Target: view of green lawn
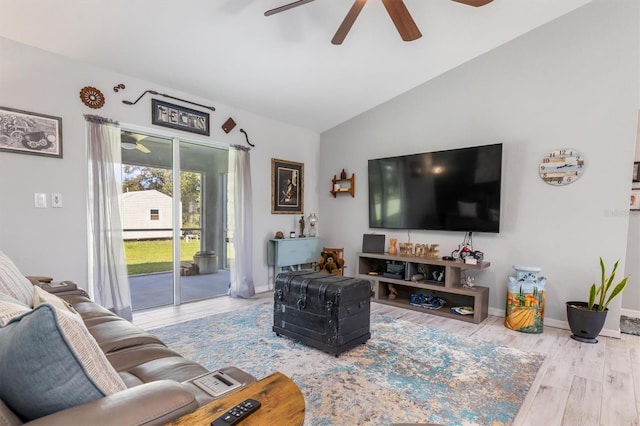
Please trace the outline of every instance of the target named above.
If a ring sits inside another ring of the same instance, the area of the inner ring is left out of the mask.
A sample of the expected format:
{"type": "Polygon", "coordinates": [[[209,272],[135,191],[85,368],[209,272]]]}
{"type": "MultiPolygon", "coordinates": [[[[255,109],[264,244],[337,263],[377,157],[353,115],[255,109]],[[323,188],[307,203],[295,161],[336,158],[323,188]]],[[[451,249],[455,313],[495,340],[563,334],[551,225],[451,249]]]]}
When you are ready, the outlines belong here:
{"type": "MultiPolygon", "coordinates": [[[[173,240],[151,240],[147,241],[124,241],[128,275],[135,275],[162,272],[169,272],[172,270],[173,248],[173,240]]],[[[200,250],[200,240],[193,240],[188,242],[181,240],[181,262],[192,262],[194,254],[200,250]]]]}

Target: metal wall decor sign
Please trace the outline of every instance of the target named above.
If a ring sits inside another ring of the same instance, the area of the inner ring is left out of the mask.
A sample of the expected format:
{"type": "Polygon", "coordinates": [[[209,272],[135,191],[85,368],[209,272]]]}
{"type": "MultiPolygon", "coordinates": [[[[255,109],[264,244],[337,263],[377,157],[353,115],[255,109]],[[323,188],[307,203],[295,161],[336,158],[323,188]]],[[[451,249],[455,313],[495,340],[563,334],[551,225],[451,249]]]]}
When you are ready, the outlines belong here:
{"type": "Polygon", "coordinates": [[[0,107],[0,151],[62,158],[62,118],[40,114],[4,107],[0,107]]]}
{"type": "Polygon", "coordinates": [[[210,116],[208,113],[195,110],[181,106],[161,101],[156,99],[152,99],[152,124],[171,128],[208,136],[210,135],[210,116]]]}

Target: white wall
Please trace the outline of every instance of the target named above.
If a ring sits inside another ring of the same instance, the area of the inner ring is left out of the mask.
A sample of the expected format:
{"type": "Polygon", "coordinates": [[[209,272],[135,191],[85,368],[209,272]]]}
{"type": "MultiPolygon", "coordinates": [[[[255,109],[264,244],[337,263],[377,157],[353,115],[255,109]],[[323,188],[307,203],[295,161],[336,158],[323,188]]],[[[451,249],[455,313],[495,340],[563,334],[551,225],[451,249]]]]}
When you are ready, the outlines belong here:
{"type": "MultiPolygon", "coordinates": [[[[492,267],[476,276],[476,283],[490,286],[490,306],[492,313],[504,313],[506,284],[514,263],[540,266],[548,280],[546,321],[562,326],[566,320],[565,300],[586,300],[588,284],[599,278],[598,258],[602,256],[609,265],[618,259],[625,260],[628,226],[629,185],[635,148],[638,99],[638,2],[634,0],[597,0],[353,119],[321,135],[320,212],[321,234],[330,246],[345,246],[347,253],[347,275],[356,273],[356,252],[361,250],[362,234],[370,231],[368,225],[367,159],[499,142],[504,144],[502,225],[501,234],[474,234],[475,248],[483,251],[492,267]],[[548,150],[571,146],[581,151],[586,159],[586,171],[578,181],[565,187],[551,187],[538,177],[538,164],[548,150]],[[331,176],[344,168],[356,176],[356,197],[332,198],[329,194],[331,176]]],[[[444,256],[462,242],[463,233],[413,231],[405,232],[381,231],[388,237],[397,237],[399,242],[438,243],[444,256]]],[[[619,329],[620,299],[611,304],[606,328],[614,333],[619,329]]]]}
{"type": "MultiPolygon", "coordinates": [[[[298,218],[292,215],[271,215],[270,198],[271,157],[305,163],[305,213],[317,210],[317,197],[319,134],[268,119],[225,105],[158,85],[80,63],[5,39],[0,38],[0,106],[62,117],[64,159],[59,159],[0,152],[0,249],[13,259],[24,274],[53,276],[57,279],[71,279],[86,289],[87,267],[86,172],[85,126],[83,114],[96,114],[130,124],[151,128],[150,106],[151,96],[147,96],[134,106],[123,105],[122,100],[135,100],[143,91],[151,89],[206,105],[214,105],[217,110],[211,113],[212,137],[199,139],[221,144],[245,144],[244,137],[237,129],[243,128],[256,146],[251,152],[254,212],[253,223],[254,240],[253,261],[254,280],[258,291],[267,289],[269,271],[266,264],[266,242],[278,230],[288,231],[298,218]],[[79,91],[87,85],[100,89],[106,97],[105,107],[92,111],[80,101],[79,91]],[[60,209],[34,209],[34,192],[61,192],[64,206],[60,209]],[[228,136],[219,128],[230,115],[239,124],[228,136]],[[126,84],[126,90],[115,93],[111,88],[120,83],[126,84]]],[[[199,136],[187,133],[191,139],[199,136]]]]}
{"type": "MultiPolygon", "coordinates": [[[[629,280],[622,303],[623,314],[631,317],[640,318],[640,211],[631,211],[630,213],[625,271],[625,275],[629,275],[629,280]]],[[[639,124],[636,141],[635,162],[640,161],[640,126],[639,124]]],[[[640,189],[640,183],[634,182],[631,187],[635,189],[640,189]]]]}

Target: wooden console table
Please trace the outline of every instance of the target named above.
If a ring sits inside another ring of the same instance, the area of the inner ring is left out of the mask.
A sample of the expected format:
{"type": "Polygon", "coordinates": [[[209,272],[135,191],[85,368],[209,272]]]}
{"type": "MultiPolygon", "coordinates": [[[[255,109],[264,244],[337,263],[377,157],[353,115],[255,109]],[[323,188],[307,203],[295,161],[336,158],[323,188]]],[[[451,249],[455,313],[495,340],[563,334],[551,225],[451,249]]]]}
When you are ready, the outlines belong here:
{"type": "Polygon", "coordinates": [[[242,426],[261,425],[276,425],[280,424],[295,425],[302,425],[304,420],[305,406],[304,398],[298,386],[289,378],[281,373],[277,372],[259,381],[250,384],[239,390],[212,402],[187,415],[181,417],[168,425],[177,426],[208,425],[214,420],[239,403],[249,398],[257,399],[262,404],[258,410],[242,421],[242,426]]]}

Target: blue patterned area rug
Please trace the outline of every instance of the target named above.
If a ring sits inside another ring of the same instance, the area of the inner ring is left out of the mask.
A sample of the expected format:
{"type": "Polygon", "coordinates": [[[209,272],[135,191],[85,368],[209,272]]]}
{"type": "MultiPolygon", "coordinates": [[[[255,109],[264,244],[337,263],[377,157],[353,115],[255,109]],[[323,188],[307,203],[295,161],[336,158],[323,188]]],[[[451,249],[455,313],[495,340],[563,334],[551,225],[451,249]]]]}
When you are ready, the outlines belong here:
{"type": "Polygon", "coordinates": [[[371,320],[372,337],[367,343],[342,354],[338,358],[285,337],[277,337],[273,331],[273,308],[270,303],[230,313],[216,315],[158,329],[152,331],[171,348],[210,369],[233,365],[261,378],[278,371],[292,378],[302,390],[306,402],[305,425],[389,425],[393,423],[436,423],[446,425],[507,425],[512,423],[544,358],[538,354],[532,354],[396,319],[373,314],[371,320]]]}

